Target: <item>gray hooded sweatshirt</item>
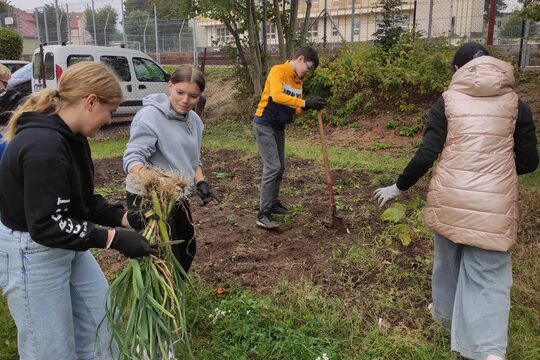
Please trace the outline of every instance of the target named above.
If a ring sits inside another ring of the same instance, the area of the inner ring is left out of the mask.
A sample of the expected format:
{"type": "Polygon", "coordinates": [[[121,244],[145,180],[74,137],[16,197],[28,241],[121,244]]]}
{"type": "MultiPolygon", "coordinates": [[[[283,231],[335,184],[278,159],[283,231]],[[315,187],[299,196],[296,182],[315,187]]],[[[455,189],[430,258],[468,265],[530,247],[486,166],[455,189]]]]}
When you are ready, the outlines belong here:
{"type": "MultiPolygon", "coordinates": [[[[135,114],[130,131],[130,138],[123,156],[123,169],[127,174],[135,165],[153,165],[165,170],[172,170],[179,171],[184,176],[194,178],[196,169],[201,165],[200,154],[203,130],[204,126],[201,119],[194,111],[190,111],[184,116],[180,115],[171,108],[169,97],[165,94],[152,94],[143,99],[143,108],[135,114]]],[[[126,180],[126,190],[138,195],[142,192],[132,185],[129,176],[126,180]]]]}

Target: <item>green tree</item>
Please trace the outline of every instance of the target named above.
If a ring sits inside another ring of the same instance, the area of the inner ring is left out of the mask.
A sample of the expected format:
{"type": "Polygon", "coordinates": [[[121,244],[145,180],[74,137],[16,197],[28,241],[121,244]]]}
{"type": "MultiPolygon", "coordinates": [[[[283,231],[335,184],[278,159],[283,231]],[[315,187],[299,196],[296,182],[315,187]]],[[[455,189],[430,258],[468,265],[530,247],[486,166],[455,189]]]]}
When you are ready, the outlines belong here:
{"type": "Polygon", "coordinates": [[[12,29],[8,28],[0,28],[0,59],[17,60],[21,59],[22,55],[23,47],[23,40],[21,35],[16,31],[12,29]]]}
{"type": "Polygon", "coordinates": [[[152,1],[142,0],[125,0],[123,3],[125,14],[127,14],[132,11],[141,11],[152,12],[153,6],[153,5],[152,1]]]}
{"type": "Polygon", "coordinates": [[[259,35],[258,26],[254,26],[260,15],[254,4],[254,0],[198,0],[194,1],[176,0],[158,0],[159,6],[171,9],[180,8],[186,9],[190,17],[201,16],[220,21],[231,35],[233,41],[229,41],[219,38],[215,41],[221,45],[226,45],[234,48],[236,55],[245,74],[250,80],[254,92],[260,94],[262,91],[262,58],[260,50],[259,35]],[[246,37],[244,35],[249,31],[253,32],[246,37]]]}
{"type": "MultiPolygon", "coordinates": [[[[500,32],[500,37],[505,38],[517,38],[521,37],[522,24],[523,18],[523,12],[515,12],[505,19],[505,21],[500,32]]],[[[529,25],[529,37],[534,35],[538,32],[538,27],[535,23],[531,22],[529,25]]]]}
{"type": "Polygon", "coordinates": [[[519,2],[523,3],[523,9],[521,10],[521,14],[522,18],[526,18],[531,19],[531,20],[536,22],[540,22],[540,4],[538,1],[530,0],[519,0],[519,2]]]}
{"type": "Polygon", "coordinates": [[[69,40],[69,32],[68,17],[64,9],[60,8],[59,10],[60,30],[60,40],[58,37],[56,14],[56,7],[52,4],[47,4],[42,8],[37,10],[39,21],[39,30],[42,42],[50,44],[57,44],[69,40]],[[45,27],[45,21],[46,19],[46,26],[45,27]]]}
{"type": "Polygon", "coordinates": [[[17,24],[16,9],[12,6],[8,0],[0,0],[0,27],[8,27],[13,29],[17,29],[17,24]],[[5,19],[7,17],[11,17],[13,20],[13,24],[9,25],[6,24],[5,19]]]}
{"type": "Polygon", "coordinates": [[[11,6],[9,1],[7,0],[0,0],[0,14],[7,13],[9,12],[11,6]]]}
{"type": "Polygon", "coordinates": [[[156,5],[157,15],[157,23],[159,39],[167,46],[165,49],[178,50],[181,44],[191,46],[192,42],[192,28],[188,25],[190,2],[186,0],[162,1],[156,1],[124,0],[125,11],[124,9],[126,26],[125,27],[126,34],[129,41],[136,41],[140,43],[142,50],[145,46],[146,51],[155,51],[155,25],[154,4],[156,5]],[[146,24],[146,37],[143,36],[146,24]],[[135,26],[140,26],[139,30],[135,26]]]}
{"type": "MultiPolygon", "coordinates": [[[[116,25],[118,14],[116,10],[112,6],[108,5],[95,10],[96,37],[94,40],[94,45],[106,46],[111,41],[117,38],[116,35],[117,34],[116,25]]],[[[94,38],[94,33],[93,20],[92,16],[93,14],[91,9],[87,8],[85,11],[85,15],[87,20],[86,25],[86,29],[94,38]]]]}
{"type": "Polygon", "coordinates": [[[217,38],[220,45],[228,45],[234,50],[243,72],[250,81],[254,93],[258,95],[262,92],[262,86],[268,69],[266,51],[263,47],[261,40],[260,25],[263,21],[263,5],[267,10],[267,17],[266,22],[276,24],[278,40],[280,45],[280,55],[283,59],[291,57],[299,38],[297,28],[298,0],[264,0],[264,2],[251,0],[154,0],[158,7],[169,9],[169,12],[181,11],[180,15],[192,17],[200,16],[216,20],[222,23],[233,39],[229,41],[217,38]],[[287,11],[281,11],[281,4],[285,7],[287,11]]]}
{"type": "Polygon", "coordinates": [[[152,15],[146,11],[138,10],[132,10],[125,15],[125,21],[124,30],[127,36],[127,41],[135,41],[139,43],[142,51],[154,51],[155,47],[154,24],[152,15]]]}
{"type": "Polygon", "coordinates": [[[402,35],[405,31],[402,26],[405,22],[406,18],[401,11],[402,0],[381,0],[376,6],[382,9],[382,20],[377,25],[377,31],[373,34],[375,37],[375,43],[382,45],[384,49],[388,50],[399,41],[402,35]]]}

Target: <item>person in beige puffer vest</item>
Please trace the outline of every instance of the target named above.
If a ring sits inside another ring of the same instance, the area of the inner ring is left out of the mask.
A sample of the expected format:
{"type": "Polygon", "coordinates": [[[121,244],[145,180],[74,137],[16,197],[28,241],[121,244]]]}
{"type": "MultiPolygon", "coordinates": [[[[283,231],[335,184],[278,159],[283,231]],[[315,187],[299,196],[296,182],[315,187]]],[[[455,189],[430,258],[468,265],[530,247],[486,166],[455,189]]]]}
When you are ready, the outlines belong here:
{"type": "Polygon", "coordinates": [[[499,360],[505,357],[508,340],[508,324],[512,278],[511,260],[508,251],[517,240],[519,183],[516,176],[534,171],[538,166],[537,142],[534,123],[530,109],[516,95],[513,68],[510,64],[490,56],[485,48],[477,43],[466,43],[457,50],[453,60],[454,74],[448,90],[434,103],[430,111],[421,146],[394,185],[375,190],[375,198],[381,206],[415,184],[431,167],[438,157],[440,161],[430,181],[425,212],[425,223],[435,231],[432,289],[433,302],[430,306],[433,318],[451,331],[451,349],[462,357],[481,360],[499,360]]]}

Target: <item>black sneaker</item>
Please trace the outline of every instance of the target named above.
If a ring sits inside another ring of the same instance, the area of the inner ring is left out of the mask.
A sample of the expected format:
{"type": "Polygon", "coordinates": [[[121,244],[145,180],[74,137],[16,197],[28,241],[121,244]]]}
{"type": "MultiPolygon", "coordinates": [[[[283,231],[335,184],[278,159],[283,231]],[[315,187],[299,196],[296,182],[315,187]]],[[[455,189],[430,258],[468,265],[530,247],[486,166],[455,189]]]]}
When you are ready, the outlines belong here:
{"type": "Polygon", "coordinates": [[[279,227],[279,223],[275,221],[269,213],[259,213],[257,217],[256,224],[258,226],[267,229],[274,229],[279,227]]]}
{"type": "Polygon", "coordinates": [[[288,213],[288,209],[282,205],[280,201],[278,199],[273,205],[270,211],[273,214],[283,215],[288,213]]]}

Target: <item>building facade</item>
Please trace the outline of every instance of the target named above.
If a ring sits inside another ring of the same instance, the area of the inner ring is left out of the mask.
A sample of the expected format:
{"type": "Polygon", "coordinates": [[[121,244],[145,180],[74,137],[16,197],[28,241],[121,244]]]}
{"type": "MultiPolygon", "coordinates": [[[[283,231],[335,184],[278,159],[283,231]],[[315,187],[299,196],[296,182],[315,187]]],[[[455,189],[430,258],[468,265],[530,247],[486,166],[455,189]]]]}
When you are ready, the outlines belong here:
{"type": "MultiPolygon", "coordinates": [[[[308,27],[307,36],[308,40],[318,44],[324,42],[326,35],[326,42],[330,44],[337,44],[343,41],[365,41],[374,39],[373,33],[377,30],[377,25],[383,20],[382,11],[377,1],[369,0],[311,0],[311,9],[308,19],[308,27]]],[[[402,20],[397,24],[408,30],[412,30],[415,23],[416,30],[421,32],[424,37],[448,36],[458,38],[473,38],[482,33],[484,28],[484,0],[417,0],[415,9],[415,0],[403,0],[401,7],[402,20]]],[[[226,42],[232,41],[232,36],[223,24],[212,19],[200,18],[197,21],[197,46],[210,48],[222,46],[226,42]]],[[[270,47],[277,46],[278,42],[275,25],[266,23],[267,37],[267,43],[270,47]]],[[[306,17],[307,1],[300,1],[298,12],[298,28],[301,29],[306,17]]]]}

